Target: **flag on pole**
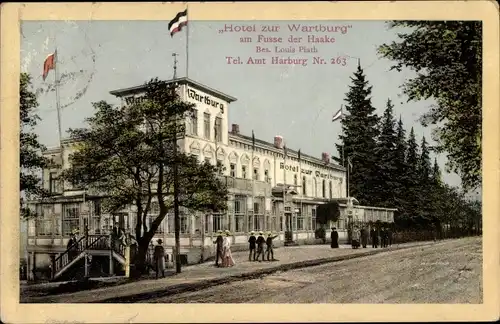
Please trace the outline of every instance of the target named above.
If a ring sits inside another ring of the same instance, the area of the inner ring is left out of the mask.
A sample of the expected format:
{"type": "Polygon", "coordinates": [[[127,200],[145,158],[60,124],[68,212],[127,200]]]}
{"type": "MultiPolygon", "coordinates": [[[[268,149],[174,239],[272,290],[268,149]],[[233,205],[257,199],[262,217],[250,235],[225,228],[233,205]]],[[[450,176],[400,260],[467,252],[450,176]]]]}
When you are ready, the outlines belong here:
{"type": "Polygon", "coordinates": [[[255,148],[255,139],[254,132],[252,129],[252,149],[254,152],[255,148]]]}
{"type": "Polygon", "coordinates": [[[301,151],[299,148],[298,153],[298,160],[300,164],[301,161],[301,151]]]}
{"type": "Polygon", "coordinates": [[[342,111],[343,109],[342,108],[340,109],[333,115],[332,122],[336,121],[337,120],[342,118],[343,116],[343,111],[342,111]]]}
{"type": "Polygon", "coordinates": [[[348,157],[347,159],[349,168],[352,172],[352,166],[353,168],[351,157],[348,157]]]}
{"type": "Polygon", "coordinates": [[[175,33],[181,31],[182,27],[186,26],[188,24],[187,13],[187,9],[183,11],[178,13],[177,14],[170,22],[168,26],[171,36],[172,38],[175,33]]]}
{"type": "Polygon", "coordinates": [[[42,75],[44,82],[50,70],[55,69],[55,59],[57,51],[56,51],[53,53],[48,55],[44,62],[43,71],[43,73],[42,75]]]}
{"type": "Polygon", "coordinates": [[[287,158],[287,148],[285,143],[283,148],[284,152],[284,157],[287,158]]]}

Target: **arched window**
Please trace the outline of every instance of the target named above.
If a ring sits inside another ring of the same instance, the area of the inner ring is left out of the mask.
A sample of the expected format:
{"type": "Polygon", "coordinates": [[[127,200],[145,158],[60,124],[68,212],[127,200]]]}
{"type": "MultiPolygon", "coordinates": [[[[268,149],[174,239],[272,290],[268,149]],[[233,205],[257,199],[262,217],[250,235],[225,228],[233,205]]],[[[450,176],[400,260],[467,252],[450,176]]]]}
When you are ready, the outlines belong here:
{"type": "Polygon", "coordinates": [[[318,193],[317,186],[317,179],[315,178],[313,178],[313,182],[314,190],[313,197],[317,197],[318,193]]]}
{"type": "Polygon", "coordinates": [[[331,199],[333,198],[332,193],[332,181],[330,181],[329,184],[329,198],[331,199]]]}
{"type": "Polygon", "coordinates": [[[302,178],[302,193],[305,197],[307,195],[306,184],[306,178],[304,175],[302,178]]]}
{"type": "Polygon", "coordinates": [[[326,196],[326,181],[324,180],[322,180],[322,197],[325,198],[326,196]]]}

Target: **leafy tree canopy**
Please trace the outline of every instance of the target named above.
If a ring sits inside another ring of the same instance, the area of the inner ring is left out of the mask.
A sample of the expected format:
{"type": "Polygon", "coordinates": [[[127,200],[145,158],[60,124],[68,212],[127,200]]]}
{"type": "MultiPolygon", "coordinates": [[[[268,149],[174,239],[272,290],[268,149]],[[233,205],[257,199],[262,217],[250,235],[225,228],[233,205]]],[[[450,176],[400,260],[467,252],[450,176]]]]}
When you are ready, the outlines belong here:
{"type": "Polygon", "coordinates": [[[30,211],[24,203],[23,194],[25,199],[33,199],[47,196],[47,191],[43,189],[43,185],[40,179],[41,170],[48,165],[48,160],[43,157],[41,153],[45,148],[39,141],[38,135],[34,132],[34,128],[39,120],[39,116],[35,113],[38,106],[37,98],[31,87],[31,78],[29,74],[21,73],[20,78],[20,173],[21,211],[21,216],[26,217],[33,217],[37,215],[30,211]]]}
{"type": "Polygon", "coordinates": [[[403,87],[403,92],[408,95],[409,100],[435,99],[437,103],[430,111],[422,116],[421,121],[424,126],[435,125],[434,138],[438,143],[435,149],[439,152],[447,152],[448,162],[446,167],[459,174],[462,180],[462,185],[466,190],[478,187],[481,182],[481,144],[482,74],[482,23],[475,21],[394,21],[389,23],[389,28],[404,28],[398,35],[399,39],[389,44],[384,44],[379,47],[379,53],[384,57],[396,62],[392,68],[400,72],[404,66],[417,72],[417,76],[406,81],[403,87]]]}
{"type": "Polygon", "coordinates": [[[135,233],[140,249],[146,249],[151,239],[169,210],[173,207],[174,164],[178,166],[179,180],[179,205],[190,210],[207,211],[211,210],[220,211],[227,207],[227,189],[218,176],[221,170],[221,166],[214,166],[207,162],[201,163],[194,157],[179,151],[174,159],[174,139],[183,132],[185,116],[190,113],[194,105],[182,101],[174,88],[164,81],[153,79],[145,85],[145,100],[128,106],[115,107],[103,101],[94,103],[95,115],[86,120],[90,127],[70,130],[71,137],[79,143],[78,150],[71,155],[72,167],[64,172],[64,178],[71,181],[77,186],[97,191],[105,195],[103,206],[105,211],[114,212],[131,205],[136,207],[135,233]],[[159,206],[159,214],[149,227],[146,219],[153,203],[159,206]]]}

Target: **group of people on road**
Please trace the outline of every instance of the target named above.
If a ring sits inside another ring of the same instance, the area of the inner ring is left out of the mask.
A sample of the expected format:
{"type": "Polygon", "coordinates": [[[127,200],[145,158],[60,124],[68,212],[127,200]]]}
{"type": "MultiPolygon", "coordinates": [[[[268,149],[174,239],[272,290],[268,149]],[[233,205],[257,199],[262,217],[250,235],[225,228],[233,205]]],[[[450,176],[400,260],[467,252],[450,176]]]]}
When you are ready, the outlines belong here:
{"type": "Polygon", "coordinates": [[[267,232],[267,238],[264,238],[264,232],[260,230],[258,237],[255,236],[255,232],[252,231],[248,240],[249,246],[249,261],[257,261],[261,262],[264,261],[266,255],[267,261],[275,261],[273,245],[273,240],[279,235],[273,235],[272,232],[267,232]],[[266,245],[266,249],[264,252],[264,243],[266,245]],[[260,261],[259,258],[260,256],[262,256],[260,261]]]}
{"type": "Polygon", "coordinates": [[[231,267],[235,265],[234,259],[233,259],[231,250],[231,246],[230,231],[228,230],[225,231],[219,230],[216,240],[212,243],[216,244],[216,258],[215,265],[218,267],[231,267]],[[219,264],[219,259],[221,260],[221,264],[219,264]]]}
{"type": "MultiPolygon", "coordinates": [[[[358,229],[360,228],[355,225],[351,233],[351,246],[353,249],[357,249],[361,246],[366,249],[368,242],[368,234],[370,234],[372,244],[372,248],[378,248],[379,242],[380,240],[382,248],[392,246],[393,237],[392,236],[392,231],[388,228],[381,228],[379,232],[374,228],[371,229],[370,233],[367,232],[369,231],[365,228],[358,229]]],[[[339,242],[338,244],[339,235],[334,226],[331,233],[331,248],[339,248],[339,242]]]]}

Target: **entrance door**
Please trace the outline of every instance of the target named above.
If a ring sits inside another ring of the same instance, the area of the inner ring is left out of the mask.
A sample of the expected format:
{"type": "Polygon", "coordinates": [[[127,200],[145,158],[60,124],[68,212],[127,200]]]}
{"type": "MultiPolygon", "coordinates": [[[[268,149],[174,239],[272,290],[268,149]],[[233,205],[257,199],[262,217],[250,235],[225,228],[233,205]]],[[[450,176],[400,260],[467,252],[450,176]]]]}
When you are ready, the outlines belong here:
{"type": "Polygon", "coordinates": [[[293,225],[293,220],[292,213],[285,213],[285,230],[288,231],[292,231],[293,225]]]}

